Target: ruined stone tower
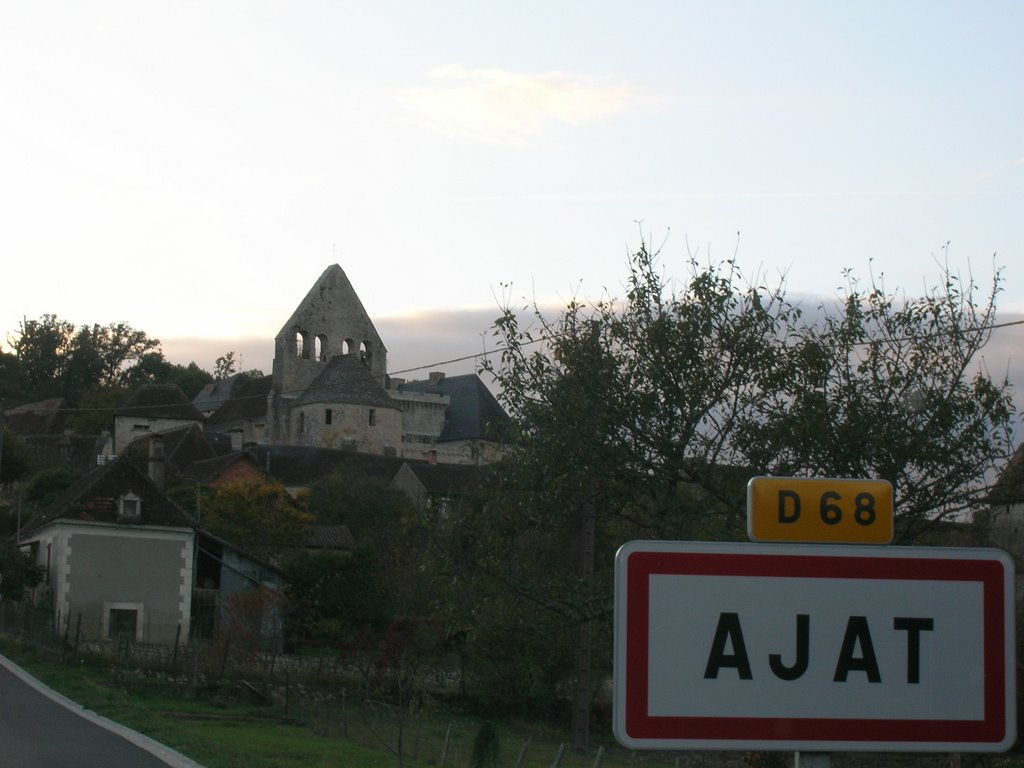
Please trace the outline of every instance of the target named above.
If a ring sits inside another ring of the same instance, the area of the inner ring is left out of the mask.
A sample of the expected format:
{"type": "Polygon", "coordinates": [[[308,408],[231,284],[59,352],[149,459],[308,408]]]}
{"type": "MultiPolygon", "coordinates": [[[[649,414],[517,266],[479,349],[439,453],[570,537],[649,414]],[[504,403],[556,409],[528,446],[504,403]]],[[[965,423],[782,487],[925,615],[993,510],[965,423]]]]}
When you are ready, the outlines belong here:
{"type": "Polygon", "coordinates": [[[268,438],[272,444],[303,444],[302,426],[292,416],[302,397],[309,403],[312,384],[326,372],[328,378],[339,369],[344,369],[349,380],[360,379],[352,395],[356,401],[365,400],[368,407],[379,391],[383,404],[388,402],[384,391],[386,374],[387,350],[342,268],[335,263],[324,271],[276,337],[272,389],[268,399],[268,438]]]}

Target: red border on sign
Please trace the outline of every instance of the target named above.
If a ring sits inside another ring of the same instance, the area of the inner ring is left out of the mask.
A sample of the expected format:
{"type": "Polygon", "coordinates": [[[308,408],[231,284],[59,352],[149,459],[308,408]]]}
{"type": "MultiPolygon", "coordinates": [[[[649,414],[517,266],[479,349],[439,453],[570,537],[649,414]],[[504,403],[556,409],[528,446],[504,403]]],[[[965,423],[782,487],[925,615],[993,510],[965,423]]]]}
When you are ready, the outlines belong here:
{"type": "Polygon", "coordinates": [[[637,551],[629,553],[627,565],[627,606],[625,732],[631,739],[642,740],[864,742],[916,743],[923,742],[997,744],[1006,736],[1006,672],[1004,654],[1004,570],[999,561],[978,559],[835,556],[739,553],[637,551]],[[666,717],[648,715],[650,577],[654,575],[679,575],[832,578],[980,582],[983,587],[985,694],[983,720],[933,720],[835,719],[768,717],[666,717]]]}

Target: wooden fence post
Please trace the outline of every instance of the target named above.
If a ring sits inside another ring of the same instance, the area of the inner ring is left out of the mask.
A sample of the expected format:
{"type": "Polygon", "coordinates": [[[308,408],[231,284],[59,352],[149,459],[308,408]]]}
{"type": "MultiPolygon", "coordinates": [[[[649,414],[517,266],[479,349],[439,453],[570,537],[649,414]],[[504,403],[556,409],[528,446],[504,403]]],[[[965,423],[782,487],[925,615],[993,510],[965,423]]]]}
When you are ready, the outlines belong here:
{"type": "Polygon", "coordinates": [[[525,756],[527,749],[531,742],[532,737],[528,737],[523,743],[516,760],[514,768],[520,768],[525,756]]]}
{"type": "Polygon", "coordinates": [[[439,764],[442,768],[446,765],[453,729],[453,723],[449,723],[446,732],[439,764]]]}

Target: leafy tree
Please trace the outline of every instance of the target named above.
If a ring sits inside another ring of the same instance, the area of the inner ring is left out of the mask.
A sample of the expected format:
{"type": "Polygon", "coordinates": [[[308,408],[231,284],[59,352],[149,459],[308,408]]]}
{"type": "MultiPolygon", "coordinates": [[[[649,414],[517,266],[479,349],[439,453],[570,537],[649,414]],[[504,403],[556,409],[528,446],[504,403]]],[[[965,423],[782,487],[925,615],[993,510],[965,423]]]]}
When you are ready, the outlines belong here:
{"type": "Polygon", "coordinates": [[[29,401],[30,388],[25,376],[20,359],[14,354],[0,350],[0,402],[17,403],[29,401]]]}
{"type": "MultiPolygon", "coordinates": [[[[836,307],[823,305],[811,317],[786,300],[783,288],[748,283],[733,261],[704,265],[691,256],[686,278],[671,282],[659,271],[658,256],[643,243],[631,259],[624,298],[606,296],[590,304],[575,299],[552,321],[534,306],[534,326],[522,328],[516,308],[506,307],[493,328],[501,356],[484,367],[493,374],[513,423],[513,449],[500,468],[500,486],[483,511],[465,507],[440,523],[441,550],[432,562],[436,578],[456,587],[448,619],[466,632],[468,647],[497,674],[518,666],[538,674],[536,690],[553,691],[573,682],[566,670],[588,667],[590,646],[601,660],[611,658],[608,619],[613,555],[622,542],[634,538],[736,539],[744,536],[744,483],[756,473],[881,477],[894,483],[901,536],[906,541],[936,520],[972,508],[984,483],[985,472],[1009,455],[1013,409],[1006,382],[994,381],[975,367],[993,318],[998,278],[979,306],[976,287],[947,275],[940,288],[920,299],[902,300],[873,283],[866,292],[853,283],[836,307]],[[552,642],[542,650],[520,642],[531,627],[542,626],[552,642]],[[492,662],[481,656],[485,637],[508,640],[492,662]],[[574,654],[576,662],[546,669],[547,658],[574,654]]],[[[540,703],[529,691],[514,691],[522,708],[540,703]]]]}
{"type": "Polygon", "coordinates": [[[8,486],[27,477],[30,470],[28,451],[23,440],[0,424],[0,473],[0,486],[8,486]]]}
{"type": "Polygon", "coordinates": [[[758,420],[750,421],[741,437],[750,464],[773,474],[836,477],[878,477],[891,481],[896,492],[897,543],[911,543],[941,520],[978,509],[987,490],[983,479],[1012,453],[1014,410],[1008,379],[994,380],[979,363],[983,349],[991,336],[999,283],[998,275],[979,305],[976,285],[946,271],[941,284],[922,297],[909,299],[887,291],[879,280],[864,288],[850,277],[844,297],[815,323],[802,325],[786,351],[785,363],[763,398],[758,420]]]}
{"type": "Polygon", "coordinates": [[[313,520],[312,516],[300,509],[288,494],[283,485],[267,482],[233,483],[222,486],[204,505],[200,522],[209,531],[255,555],[270,559],[278,558],[287,550],[301,547],[305,540],[307,527],[313,520]]]}
{"type": "Polygon", "coordinates": [[[286,565],[289,614],[295,631],[305,638],[313,638],[339,644],[347,643],[360,632],[376,633],[384,630],[393,615],[391,594],[382,587],[378,563],[372,552],[365,548],[358,548],[351,553],[302,552],[292,557],[286,565]]]}
{"type": "Polygon", "coordinates": [[[126,401],[130,390],[125,387],[94,384],[78,394],[77,407],[70,410],[65,423],[81,435],[99,435],[106,431],[112,433],[114,429],[114,411],[126,401]]]}
{"type": "Polygon", "coordinates": [[[22,498],[25,504],[32,509],[43,509],[61,497],[68,488],[83,474],[79,471],[66,467],[58,467],[43,470],[34,475],[25,486],[22,498]]]}
{"type": "Polygon", "coordinates": [[[230,377],[236,372],[235,351],[229,351],[215,360],[214,381],[220,381],[230,377]]]}
{"type": "Polygon", "coordinates": [[[148,352],[140,357],[135,365],[125,371],[124,382],[128,389],[134,389],[146,383],[175,383],[189,399],[193,399],[205,385],[214,381],[214,377],[193,361],[186,366],[169,362],[159,350],[148,352]]]}
{"type": "Polygon", "coordinates": [[[75,405],[81,393],[96,385],[115,386],[123,384],[128,370],[146,354],[159,348],[159,341],[123,322],[79,327],[52,314],[45,314],[37,320],[22,319],[16,338],[9,341],[20,364],[21,374],[36,397],[43,398],[61,395],[75,405]]]}
{"type": "Polygon", "coordinates": [[[0,548],[0,593],[7,599],[20,600],[23,593],[41,583],[44,575],[43,567],[37,566],[29,555],[22,552],[17,548],[3,544],[0,548]]]}
{"type": "Polygon", "coordinates": [[[17,337],[9,342],[20,362],[22,372],[28,384],[46,397],[56,394],[62,382],[67,362],[70,357],[71,343],[74,327],[72,323],[58,319],[54,314],[44,314],[39,320],[22,319],[17,337]]]}
{"type": "Polygon", "coordinates": [[[321,523],[346,524],[353,535],[358,550],[365,550],[377,565],[378,590],[392,595],[391,603],[397,612],[405,615],[422,612],[430,597],[430,585],[420,572],[426,548],[426,537],[423,529],[424,521],[407,496],[379,481],[366,477],[351,469],[341,468],[320,479],[311,486],[306,502],[309,511],[321,523]]]}

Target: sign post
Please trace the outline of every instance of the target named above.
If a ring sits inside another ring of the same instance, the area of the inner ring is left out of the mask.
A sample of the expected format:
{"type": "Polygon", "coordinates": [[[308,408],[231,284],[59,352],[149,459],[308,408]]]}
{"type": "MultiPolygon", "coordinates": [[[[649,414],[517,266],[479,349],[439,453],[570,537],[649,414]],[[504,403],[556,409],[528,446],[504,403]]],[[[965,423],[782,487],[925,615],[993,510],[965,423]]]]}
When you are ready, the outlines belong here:
{"type": "Polygon", "coordinates": [[[753,541],[888,544],[892,541],[894,528],[893,493],[891,484],[886,480],[807,478],[760,476],[751,479],[747,486],[748,537],[753,541]]]}
{"type": "Polygon", "coordinates": [[[710,749],[807,751],[1006,751],[1015,741],[1013,564],[1003,552],[989,549],[876,547],[841,545],[630,542],[617,552],[615,568],[615,736],[630,749],[710,749]]]}

